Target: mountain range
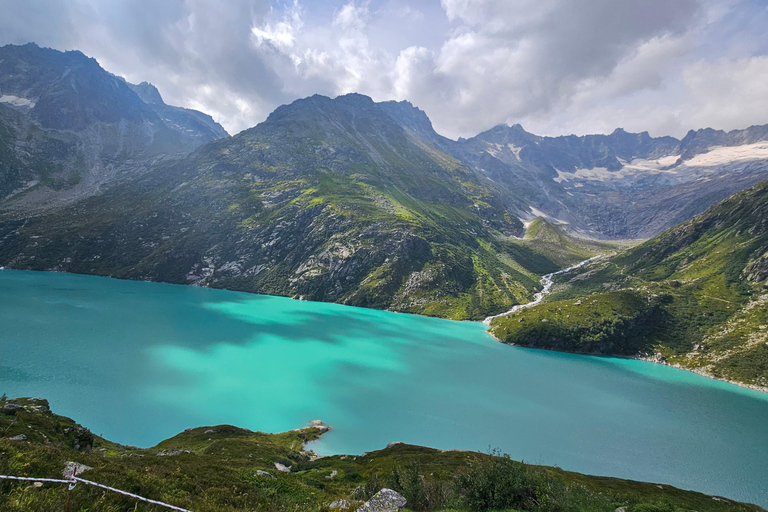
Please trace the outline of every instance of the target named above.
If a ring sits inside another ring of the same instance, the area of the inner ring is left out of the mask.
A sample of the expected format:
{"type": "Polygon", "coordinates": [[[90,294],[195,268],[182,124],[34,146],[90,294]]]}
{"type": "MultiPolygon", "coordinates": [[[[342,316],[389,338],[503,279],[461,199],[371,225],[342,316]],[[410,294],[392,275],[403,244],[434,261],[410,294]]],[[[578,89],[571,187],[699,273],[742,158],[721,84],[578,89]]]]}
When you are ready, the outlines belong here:
{"type": "Polygon", "coordinates": [[[156,88],[146,83],[134,85],[109,73],[79,52],[60,52],[32,45],[0,47],[0,265],[16,268],[78,272],[228,288],[455,318],[478,319],[529,299],[538,288],[538,276],[602,251],[615,250],[611,241],[650,237],[768,176],[768,125],[728,133],[709,129],[690,132],[683,140],[617,131],[609,135],[543,137],[531,134],[518,125],[499,126],[470,139],[451,140],[436,133],[426,114],[406,101],[377,102],[356,93],[332,98],[316,95],[277,108],[263,123],[231,137],[206,114],[166,105],[156,88]],[[524,233],[537,217],[547,221],[567,242],[554,244],[524,233]]]}

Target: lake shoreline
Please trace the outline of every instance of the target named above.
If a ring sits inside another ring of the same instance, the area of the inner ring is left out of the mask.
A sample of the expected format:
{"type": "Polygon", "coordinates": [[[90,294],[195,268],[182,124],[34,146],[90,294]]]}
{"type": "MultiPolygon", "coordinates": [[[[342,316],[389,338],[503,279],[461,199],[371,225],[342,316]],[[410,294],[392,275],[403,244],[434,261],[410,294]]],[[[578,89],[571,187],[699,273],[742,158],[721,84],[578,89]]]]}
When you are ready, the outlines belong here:
{"type": "MultiPolygon", "coordinates": [[[[486,333],[498,342],[506,345],[573,354],[593,356],[605,356],[646,361],[655,363],[691,372],[708,378],[725,382],[756,391],[768,393],[768,386],[761,386],[753,384],[749,384],[721,377],[716,376],[704,370],[684,367],[678,363],[672,364],[666,361],[660,361],[650,356],[627,356],[612,354],[596,354],[549,349],[537,347],[528,347],[507,342],[500,340],[487,329],[486,333]]],[[[259,295],[266,295],[272,297],[282,297],[298,301],[328,303],[351,307],[360,307],[335,302],[311,301],[295,296],[285,296],[235,290],[205,286],[201,287],[195,284],[169,283],[162,281],[122,278],[109,275],[89,274],[49,269],[40,271],[30,270],[34,272],[46,272],[58,274],[66,274],[102,277],[123,281],[146,282],[203,288],[215,290],[222,290],[259,295]]],[[[428,318],[435,318],[455,321],[478,322],[488,326],[487,320],[513,313],[515,311],[509,311],[489,317],[481,321],[473,320],[456,320],[448,318],[436,317],[414,313],[399,312],[386,309],[362,308],[377,311],[386,311],[392,313],[408,314],[428,318]]],[[[552,274],[562,274],[580,267],[602,256],[598,255],[578,263],[573,266],[552,274]]],[[[4,270],[31,271],[24,269],[15,269],[7,267],[0,267],[0,271],[4,270]]],[[[525,307],[532,303],[526,303],[515,307],[525,307]]]]}
{"type": "Polygon", "coordinates": [[[693,368],[688,368],[676,363],[672,364],[667,361],[658,361],[655,357],[647,356],[628,356],[612,354],[602,354],[557,350],[538,347],[525,346],[503,341],[489,331],[487,332],[493,339],[502,344],[522,348],[527,348],[546,351],[588,356],[605,357],[613,357],[623,359],[637,360],[659,364],[697,374],[701,376],[739,386],[740,387],[764,393],[768,393],[768,387],[745,383],[721,377],[716,376],[704,370],[693,368]]]}

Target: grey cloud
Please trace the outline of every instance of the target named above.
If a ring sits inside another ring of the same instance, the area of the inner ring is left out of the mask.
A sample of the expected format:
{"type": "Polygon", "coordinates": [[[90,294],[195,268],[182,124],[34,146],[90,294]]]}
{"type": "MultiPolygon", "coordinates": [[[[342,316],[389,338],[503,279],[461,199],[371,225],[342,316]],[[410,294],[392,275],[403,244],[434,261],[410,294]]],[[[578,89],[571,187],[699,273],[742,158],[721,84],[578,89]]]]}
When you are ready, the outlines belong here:
{"type": "Polygon", "coordinates": [[[254,119],[265,116],[277,104],[292,97],[283,91],[283,82],[269,64],[267,59],[251,41],[251,28],[270,12],[269,2],[260,0],[232,2],[210,0],[194,0],[163,2],[152,0],[126,0],[107,2],[81,0],[64,3],[57,0],[34,0],[25,3],[0,0],[0,11],[4,12],[0,24],[0,34],[5,34],[4,42],[21,43],[31,41],[60,49],[77,49],[97,58],[106,69],[136,81],[147,80],[156,84],[168,102],[206,109],[231,130],[237,130],[251,125],[254,119]]]}
{"type": "Polygon", "coordinates": [[[733,127],[768,119],[764,97],[768,97],[764,58],[768,50],[768,10],[761,0],[465,0],[321,0],[230,0],[112,0],[0,0],[0,44],[33,41],[60,49],[78,49],[98,59],[105,68],[134,81],[153,81],[168,102],[209,112],[232,132],[257,124],[281,103],[316,93],[332,95],[355,91],[371,95],[377,100],[406,99],[427,111],[439,131],[451,137],[472,135],[501,122],[523,121],[527,127],[547,133],[611,131],[618,123],[626,128],[678,135],[700,126],[733,127]],[[710,82],[707,73],[728,74],[710,82]]]}

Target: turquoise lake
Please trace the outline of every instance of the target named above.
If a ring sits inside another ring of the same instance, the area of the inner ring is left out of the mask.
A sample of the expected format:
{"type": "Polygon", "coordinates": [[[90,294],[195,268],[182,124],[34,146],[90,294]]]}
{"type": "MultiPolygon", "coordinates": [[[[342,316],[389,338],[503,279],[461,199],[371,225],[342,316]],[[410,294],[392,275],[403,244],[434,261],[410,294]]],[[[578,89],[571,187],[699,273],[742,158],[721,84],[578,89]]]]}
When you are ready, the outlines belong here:
{"type": "Polygon", "coordinates": [[[105,437],[126,444],[150,446],[188,427],[228,423],[254,430],[279,431],[300,427],[318,418],[335,428],[313,447],[319,453],[362,453],[399,441],[447,449],[456,448],[485,451],[494,446],[526,462],[559,466],[568,470],[656,482],[768,506],[768,395],[659,365],[632,360],[583,356],[510,347],[495,342],[480,323],[451,321],[237,292],[75,275],[0,270],[0,395],[48,397],[55,412],[70,416],[105,437]]]}

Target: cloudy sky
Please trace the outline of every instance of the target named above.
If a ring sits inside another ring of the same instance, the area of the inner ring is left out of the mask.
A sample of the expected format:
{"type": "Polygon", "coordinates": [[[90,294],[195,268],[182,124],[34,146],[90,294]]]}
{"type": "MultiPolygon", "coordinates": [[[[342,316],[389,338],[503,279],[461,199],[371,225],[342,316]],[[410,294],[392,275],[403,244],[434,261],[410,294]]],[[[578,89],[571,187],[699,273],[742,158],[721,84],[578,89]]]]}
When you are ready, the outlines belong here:
{"type": "Polygon", "coordinates": [[[234,133],[262,121],[278,105],[316,93],[330,96],[357,91],[378,100],[406,99],[427,112],[439,132],[450,137],[470,136],[500,123],[520,123],[531,132],[550,135],[612,132],[617,127],[659,135],[683,136],[688,129],[709,126],[728,130],[768,122],[768,2],[759,0],[253,0],[0,0],[0,44],[33,42],[59,49],[78,49],[98,60],[104,68],[133,82],[149,81],[156,85],[168,103],[204,110],[234,133]]]}

